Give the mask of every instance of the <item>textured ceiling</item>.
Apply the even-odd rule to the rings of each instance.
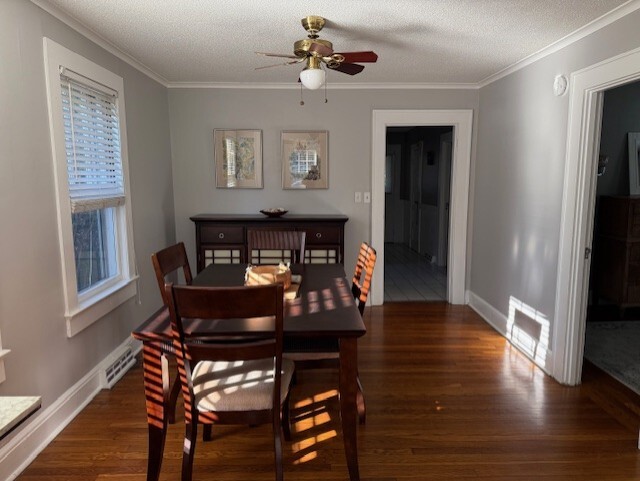
[[[334,71],[328,75],[329,83],[420,83],[478,83],[562,38],[619,6],[628,0],[321,0],[312,3],[289,0],[39,0],[35,3],[53,5],[171,84],[185,82],[222,83],[291,83],[297,80],[299,64],[255,71],[254,67],[276,63],[273,59],[256,56],[255,50],[291,54],[294,41],[304,38],[306,34],[299,20],[308,15],[321,15],[328,21],[319,37],[332,41],[336,51],[374,50],[380,56],[377,64],[367,64],[365,70],[354,78]]]

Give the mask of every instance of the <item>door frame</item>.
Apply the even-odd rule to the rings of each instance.
[[[596,172],[604,91],[640,79],[640,48],[616,56],[571,74],[567,147],[564,181],[557,282],[553,335],[553,376],[563,384],[575,385],[580,384],[584,352],[590,259],[585,259],[586,248],[590,248],[593,231]]]
[[[449,203],[451,182],[451,165],[453,134],[451,131],[440,135],[440,145],[439,176],[438,185],[439,191],[438,196],[439,200],[438,211],[438,230],[439,236],[438,241],[437,266],[446,268],[448,249]]]
[[[403,126],[453,126],[453,137],[452,174],[449,235],[448,270],[447,281],[447,301],[453,304],[466,304],[467,241],[470,180],[473,110],[372,110],[372,169],[371,241],[378,254],[375,274],[372,280],[371,298],[373,306],[383,304],[384,298],[384,256],[385,194],[384,185],[386,141],[386,127]]]

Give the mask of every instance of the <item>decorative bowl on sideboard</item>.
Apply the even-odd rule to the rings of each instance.
[[[273,208],[269,209],[266,209],[260,210],[261,213],[269,217],[280,217],[287,213],[288,211],[284,209],[280,208]]]

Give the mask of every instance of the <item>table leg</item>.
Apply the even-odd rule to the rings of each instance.
[[[350,479],[352,481],[360,481],[357,451],[357,405],[356,401],[357,393],[357,338],[342,338],[340,341],[340,378],[339,383],[341,416],[343,437],[345,452]]]
[[[144,382],[148,428],[148,458],[147,481],[158,481],[162,462],[167,428],[167,412],[166,408],[169,394],[168,369],[168,362],[162,351],[160,343],[143,343],[143,360]]]

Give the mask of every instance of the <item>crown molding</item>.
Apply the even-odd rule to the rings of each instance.
[[[548,46],[526,57],[498,72],[489,76],[482,80],[477,84],[478,88],[482,88],[494,82],[526,67],[570,45],[595,32],[609,25],[640,8],[640,0],[630,0],[623,4],[555,42]]]
[[[168,82],[169,81],[120,49],[107,40],[73,17],[62,11],[44,0],[29,0],[35,5],[51,15],[90,40],[110,53],[139,71],[167,88]]]
[[[367,90],[477,90],[520,70],[566,47],[632,13],[640,8],[640,0],[630,0],[623,4],[555,42],[476,83],[331,83],[327,85],[327,89],[344,90],[356,89]],[[299,89],[299,83],[258,83],[236,82],[171,82],[128,54],[124,52],[104,38],[71,16],[44,0],[29,0],[34,4],[131,66],[167,88],[174,89],[186,88],[215,89]]]
[[[347,83],[328,83],[326,88],[329,90],[373,90],[386,89],[409,90],[413,89],[418,90],[432,89],[443,90],[450,89],[454,90],[469,89],[475,89],[479,88],[478,84],[470,83]],[[201,82],[170,82],[165,86],[172,89],[188,88],[191,89],[197,88],[204,89],[280,89],[287,90],[300,89],[300,83],[267,83]],[[322,86],[319,90],[325,90]]]

